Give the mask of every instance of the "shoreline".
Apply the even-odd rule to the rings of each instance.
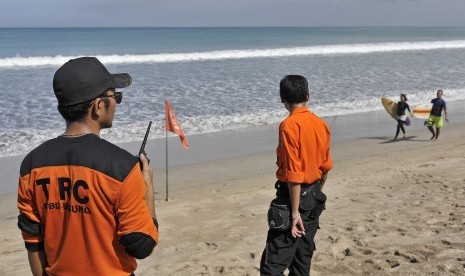
[[[194,135],[187,137],[191,145],[189,149],[183,149],[178,136],[170,133],[168,139],[169,161],[168,168],[172,171],[179,167],[213,162],[269,152],[274,152],[277,144],[277,130],[279,123],[261,126]],[[334,117],[323,117],[329,126],[333,123],[331,131],[332,146],[348,141],[356,139],[370,138],[389,141],[395,135],[396,122],[390,118],[384,110],[380,110],[341,116],[338,116],[333,124]],[[0,157],[0,162],[4,164],[0,170],[3,180],[0,184],[0,195],[15,193],[20,164],[25,155]],[[165,155],[166,157],[165,139],[152,139],[147,141],[146,150],[151,160],[151,165],[156,171],[164,171],[166,164]],[[448,103],[450,124],[445,124],[443,132],[446,132],[457,124],[465,123],[465,100]],[[413,118],[411,126],[406,127],[407,134],[413,131],[424,131],[424,137],[430,137],[430,133],[423,124],[423,120]],[[118,143],[117,145],[137,155],[143,136],[140,142],[134,142]],[[163,180],[165,176],[163,172]]]

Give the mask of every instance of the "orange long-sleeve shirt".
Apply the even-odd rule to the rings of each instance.
[[[289,116],[280,123],[279,130],[279,143],[276,151],[277,155],[277,168],[276,176],[280,181],[285,182],[303,183],[310,184],[321,178],[322,174],[328,172],[332,167],[332,160],[330,156],[330,130],[324,121],[314,114],[310,112],[307,107],[300,107],[293,110]]]

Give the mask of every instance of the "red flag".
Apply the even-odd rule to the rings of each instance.
[[[165,100],[165,113],[166,127],[166,131],[170,131],[176,134],[180,137],[182,144],[184,148],[188,148],[189,144],[173,111],[168,101],[169,100]]]

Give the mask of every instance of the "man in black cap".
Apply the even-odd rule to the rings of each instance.
[[[131,275],[136,268],[135,258],[141,259],[150,255],[158,242],[158,224],[156,217],[154,200],[153,173],[144,154],[140,156],[143,165],[140,167],[138,159],[126,151],[100,138],[100,130],[111,127],[116,107],[122,100],[122,92],[116,92],[114,88],[124,88],[130,85],[132,80],[129,74],[112,74],[94,57],[83,57],[68,61],[56,71],[53,81],[54,92],[58,101],[58,109],[66,122],[66,129],[63,134],[44,143],[29,153],[21,164],[18,188],[18,225],[22,232],[28,254],[31,269],[34,275],[41,275],[45,273],[51,275]]]

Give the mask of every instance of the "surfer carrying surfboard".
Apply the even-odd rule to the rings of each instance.
[[[405,137],[405,133],[406,133],[403,125],[408,123],[407,122],[407,118],[406,111],[407,109],[412,117],[410,108],[407,102],[407,98],[405,93],[400,95],[400,100],[397,104],[397,123],[398,121],[396,133],[394,140],[396,140],[399,134],[400,130],[402,130],[403,134],[404,139]]]
[[[431,100],[432,105],[433,104],[429,118],[425,123],[428,128],[432,134],[431,140],[437,140],[439,136],[440,132],[440,130],[443,126],[442,113],[444,112],[445,117],[445,121],[448,123],[446,103],[444,99],[442,99],[443,91],[438,89],[437,94],[437,98]],[[433,126],[436,125],[436,132],[434,131]]]

